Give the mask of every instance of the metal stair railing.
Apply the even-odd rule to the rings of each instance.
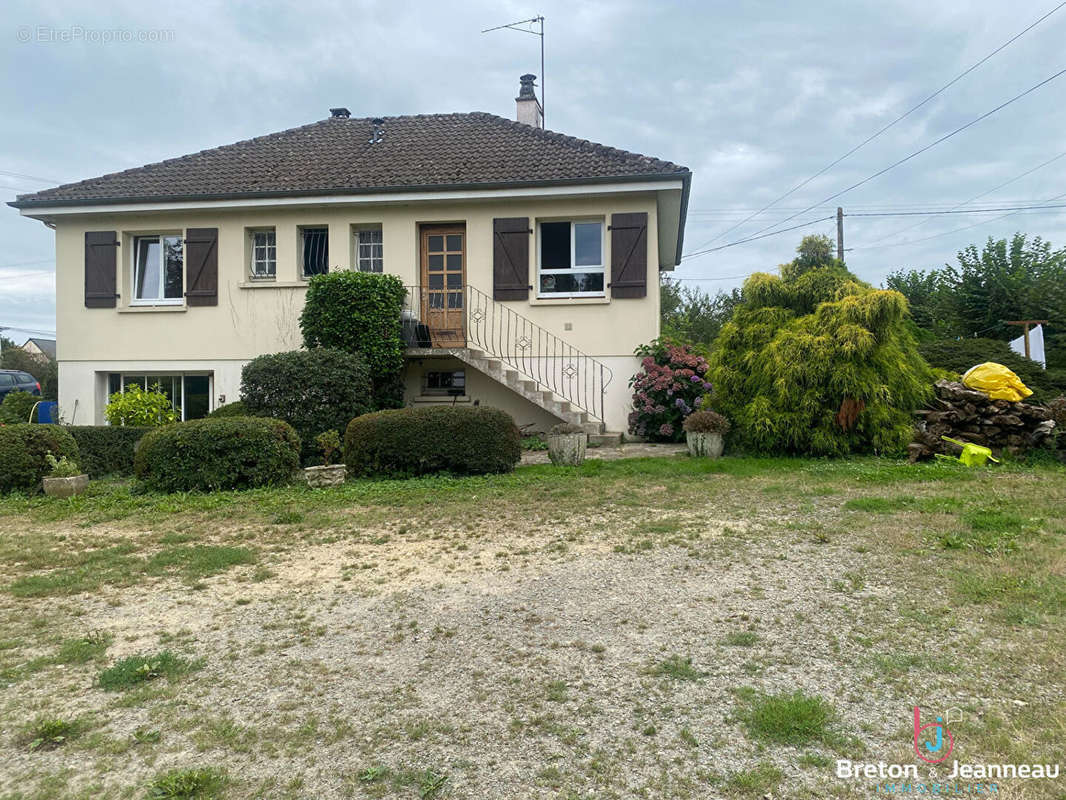
[[[424,347],[434,349],[467,348],[479,350],[517,371],[523,378],[534,382],[539,390],[549,391],[599,422],[604,422],[606,388],[613,379],[613,371],[600,361],[585,353],[473,286],[467,285],[458,288],[432,289],[422,286],[408,286],[403,319],[404,338],[408,347]],[[434,330],[435,316],[449,319],[444,329]],[[461,331],[453,330],[455,320],[461,325]]]

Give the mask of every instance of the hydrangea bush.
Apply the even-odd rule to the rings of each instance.
[[[638,348],[635,354],[642,357],[641,371],[630,379],[630,385],[633,390],[633,409],[628,418],[630,434],[645,437],[655,441],[675,442],[684,439],[683,420],[698,408],[703,398],[713,388],[705,378],[708,367],[707,359],[688,345],[667,339],[659,339]]]

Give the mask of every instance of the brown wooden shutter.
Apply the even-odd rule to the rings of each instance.
[[[191,228],[186,231],[185,245],[187,300],[188,306],[216,306],[218,302],[218,228]]]
[[[117,278],[116,271],[118,244],[117,232],[113,231],[85,232],[85,259],[84,263],[85,281],[84,303],[86,308],[116,308],[117,288]]]
[[[529,295],[529,245],[530,237],[529,218],[498,218],[493,220],[493,299],[497,301],[527,300]]]
[[[612,298],[638,298],[645,297],[647,293],[647,213],[620,213],[611,215],[611,281],[610,285]]]

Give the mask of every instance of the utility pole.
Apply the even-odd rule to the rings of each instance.
[[[844,215],[842,207],[837,207],[837,256],[838,260],[843,261],[844,259],[844,234],[843,221]]]
[[[1030,344],[1030,325],[1048,324],[1048,320],[1020,320],[1018,321],[1005,321],[1005,324],[1021,326],[1023,328],[1024,344],[1024,351],[1026,359],[1031,359]]]

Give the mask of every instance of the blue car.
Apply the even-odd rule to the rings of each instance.
[[[40,383],[29,373],[15,370],[0,370],[0,403],[12,391],[24,391],[37,396],[41,395]]]

